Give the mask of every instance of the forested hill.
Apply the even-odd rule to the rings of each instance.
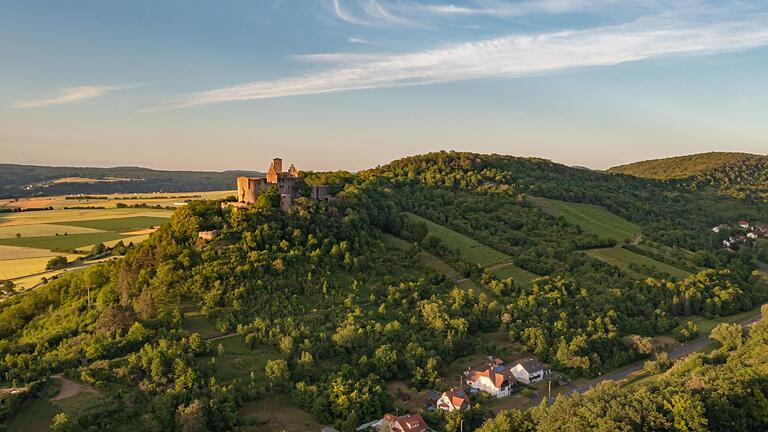
[[[764,193],[768,192],[768,156],[740,153],[711,152],[706,153],[637,162],[610,168],[609,172],[625,174],[651,179],[670,180],[685,185],[697,187],[710,186],[745,196],[744,192],[755,192]]]
[[[125,247],[126,256],[66,275],[0,304],[0,388],[30,389],[0,404],[0,421],[16,431],[56,391],[50,376],[61,373],[99,390],[94,403],[82,404],[53,419],[54,406],[47,406],[56,431],[251,431],[271,429],[273,418],[301,419],[302,425],[287,430],[319,429],[325,423],[347,432],[388,412],[420,411],[434,430],[472,432],[493,415],[489,399],[473,394],[472,408],[460,414],[429,413],[421,396],[407,400],[399,393],[449,389],[473,357],[534,355],[568,378],[595,377],[653,354],[656,336],[689,340],[699,331],[691,321],[747,313],[768,300],[768,285],[757,268],[768,256],[768,242],[756,242],[737,254],[724,250],[710,224],[723,218],[768,219],[764,208],[732,197],[687,190],[665,182],[571,168],[545,160],[447,151],[403,159],[362,173],[301,173],[294,207],[283,212],[279,192],[270,188],[244,209],[212,201],[191,201],[141,244]],[[673,380],[650,398],[607,386],[590,396],[557,403],[555,409],[503,415],[484,430],[559,430],[560,414],[579,420],[592,412],[617,420],[601,429],[591,427],[594,415],[568,430],[707,430],[765,430],[765,367],[752,367],[754,381],[729,367],[701,367],[709,376]],[[628,244],[542,210],[541,201],[607,213],[644,235]],[[758,332],[747,341],[739,332],[725,330],[724,353],[698,361],[749,366],[754,358],[747,350],[765,341]],[[636,257],[639,263],[613,265],[592,254],[606,250]],[[331,184],[334,200],[310,200],[307,184]],[[650,429],[619,422],[623,418],[653,421]],[[505,428],[506,416],[519,417],[525,428]]]
[[[223,190],[233,189],[235,177],[242,175],[254,176],[259,173],[247,171],[205,172],[197,171],[167,171],[136,167],[119,167],[105,168],[83,167],[58,167],[6,164],[0,164],[0,198],[17,198],[33,196],[45,196],[71,194],[145,193],[154,192],[185,192]]]

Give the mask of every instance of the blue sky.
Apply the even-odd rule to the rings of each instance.
[[[445,2],[421,0],[90,1],[5,0],[0,7],[0,162],[58,165],[137,165],[169,169],[265,169],[266,160],[278,155],[304,169],[362,169],[412,154],[448,149],[543,157],[567,164],[601,168],[642,159],[714,150],[768,153],[768,79],[768,4],[762,1],[656,0],[470,0]]]

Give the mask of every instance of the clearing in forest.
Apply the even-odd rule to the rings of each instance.
[[[633,239],[640,231],[640,227],[620,217],[597,205],[568,202],[536,197],[528,197],[529,201],[550,215],[557,217],[562,216],[568,223],[580,226],[584,232],[597,234],[601,237],[619,242]]]
[[[425,223],[430,235],[437,237],[447,247],[458,251],[461,258],[469,262],[475,263],[484,268],[491,270],[497,278],[503,279],[511,277],[517,282],[527,283],[537,276],[515,265],[511,256],[498,251],[456,231],[414,214],[406,212],[406,216],[414,221]]]
[[[670,265],[633,252],[620,247],[613,248],[598,249],[585,252],[589,255],[602,261],[615,266],[630,274],[640,277],[647,277],[648,275],[630,267],[631,264],[651,268],[658,272],[667,273],[679,279],[682,279],[692,274],[688,272]]]

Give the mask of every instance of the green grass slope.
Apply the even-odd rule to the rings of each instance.
[[[691,273],[670,265],[633,252],[620,247],[615,248],[599,249],[586,252],[591,256],[609,264],[616,266],[628,273],[640,277],[650,276],[632,268],[633,264],[637,266],[648,267],[659,272],[667,273],[679,279],[681,279],[691,275]]]
[[[528,200],[547,213],[556,217],[564,217],[569,223],[580,226],[586,232],[592,233],[619,242],[633,238],[640,230],[639,226],[620,217],[597,205],[574,203],[530,196]]]

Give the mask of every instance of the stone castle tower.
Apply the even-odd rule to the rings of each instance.
[[[277,187],[280,194],[281,202],[281,207],[285,210],[289,209],[293,203],[293,200],[297,197],[296,184],[298,177],[298,171],[293,164],[292,164],[287,172],[283,172],[282,159],[276,158],[272,160],[265,177],[258,177],[254,178],[246,177],[237,177],[237,198],[239,203],[248,204],[255,203],[258,196],[271,187]]]
[[[222,203],[222,208],[231,207],[241,208],[254,203],[262,193],[272,187],[276,187],[280,195],[280,206],[285,212],[292,207],[294,199],[299,197],[299,192],[296,184],[300,175],[297,169],[292,163],[287,172],[283,172],[282,158],[273,159],[265,176],[252,178],[243,176],[237,178],[237,203]],[[315,201],[329,201],[334,199],[329,185],[316,185],[311,187],[310,198]]]

